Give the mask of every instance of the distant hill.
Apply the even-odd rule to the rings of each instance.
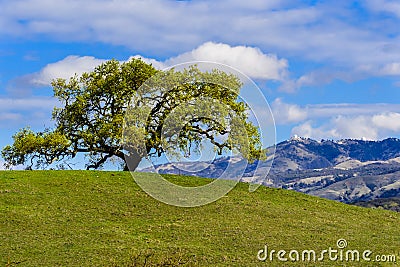
[[[344,162],[357,162],[380,161],[384,161],[400,157],[400,139],[391,138],[380,141],[369,141],[348,139],[339,141],[325,140],[318,141],[307,138],[293,138],[289,140],[279,143],[276,150],[274,164],[274,172],[280,172],[290,170],[301,170],[325,168],[333,167]],[[358,166],[363,165],[358,162]]]
[[[360,201],[352,204],[363,207],[374,208],[378,208],[390,210],[398,212],[400,212],[400,197],[393,197],[395,198],[389,197],[391,198],[384,198],[376,199],[368,201]]]
[[[271,165],[273,147],[269,148],[270,153],[267,161],[256,163],[248,165],[241,181],[257,181],[262,184],[274,187],[291,189],[313,195],[344,202],[366,201],[379,198],[400,197],[400,139],[390,138],[379,141],[371,141],[347,139],[338,141],[326,140],[317,141],[307,138],[296,137],[282,142],[276,145],[274,158],[269,174],[265,177]],[[159,173],[188,175],[213,178],[220,177],[230,162],[234,165],[239,163],[230,158],[219,158],[213,162],[171,163],[154,166]],[[257,163],[259,166],[256,173],[254,173]],[[191,169],[196,169],[196,172],[190,172]],[[151,169],[146,169],[142,171],[151,171]]]

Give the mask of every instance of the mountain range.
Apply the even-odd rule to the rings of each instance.
[[[267,160],[248,164],[244,171],[241,180],[245,182],[255,182],[268,186],[289,189],[321,197],[348,203],[371,201],[376,199],[400,197],[400,139],[390,138],[379,141],[372,141],[348,139],[335,141],[331,140],[315,140],[308,138],[294,137],[289,140],[284,141],[268,149]],[[179,162],[162,164],[142,170],[146,172],[154,170],[164,174],[176,174],[215,178],[220,177],[228,167],[243,166],[243,162],[239,159],[234,157],[220,157],[211,162]]]

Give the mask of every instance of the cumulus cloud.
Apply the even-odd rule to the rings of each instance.
[[[382,129],[388,130],[394,132],[399,132],[400,130],[400,113],[390,112],[382,114],[374,115],[371,120],[373,125],[374,125]]]
[[[307,118],[308,114],[306,109],[294,104],[292,104],[284,103],[281,98],[276,98],[278,99],[275,99],[271,106],[273,114],[276,124],[285,124],[298,122],[303,121]]]
[[[259,48],[246,46],[231,46],[227,44],[210,42],[207,42],[191,51],[169,59],[164,63],[167,65],[175,65],[183,62],[198,61],[207,61],[216,62],[228,65],[241,71],[252,78],[270,80],[283,80],[286,78],[287,74],[288,63],[286,59],[279,59],[276,55],[263,53]]]
[[[292,125],[291,134],[310,138],[321,139],[364,138],[374,140],[396,135],[400,135],[400,104],[350,104],[346,103],[336,104],[318,104],[301,106],[294,104],[286,103],[280,98],[276,98],[271,106],[273,114],[277,125]]]
[[[163,69],[168,67],[187,62],[202,61],[214,62],[224,64],[237,69],[252,78],[257,79],[282,81],[287,78],[288,72],[288,61],[285,59],[280,59],[274,54],[264,54],[259,48],[246,46],[232,46],[223,43],[207,42],[189,52],[184,53],[161,62],[154,59],[143,57],[139,55],[134,56],[134,58],[142,58],[145,62],[150,63],[155,67],[159,69]]]
[[[104,62],[104,59],[99,59],[89,56],[81,56],[71,55],[58,62],[48,64],[39,72],[32,75],[31,82],[32,84],[41,85],[45,86],[50,84],[53,79],[59,78],[63,78],[67,79],[75,75],[75,74],[80,75],[84,72],[88,72],[93,70],[97,66]]]
[[[58,78],[63,78],[67,80],[75,75],[80,75],[85,72],[90,72],[97,66],[106,61],[105,59],[100,59],[90,56],[84,56],[70,55],[59,61],[47,64],[46,66],[37,72],[23,75],[12,80],[8,83],[7,90],[10,94],[18,98],[23,98],[32,95],[33,88],[42,87],[50,86],[52,80]]]
[[[332,127],[338,135],[339,138],[351,138],[362,139],[375,140],[379,138],[379,133],[381,129],[375,125],[371,124],[371,116],[358,116],[354,117],[344,116],[338,116],[332,120]]]
[[[220,63],[228,65],[241,71],[251,78],[269,80],[283,80],[287,75],[287,71],[288,64],[286,59],[280,59],[275,55],[263,53],[260,49],[254,47],[240,46],[232,46],[220,43],[207,42],[193,50],[168,59],[164,61],[160,61],[138,55],[133,56],[130,58],[140,58],[146,62],[151,64],[158,69],[163,69],[180,63],[198,61],[207,61]],[[97,66],[106,61],[106,59],[100,59],[90,56],[82,56],[70,55],[60,61],[48,64],[38,72],[22,76],[14,80],[15,85],[13,90],[17,90],[23,88],[29,88],[29,86],[46,86],[50,85],[51,81],[56,78],[63,78],[67,79],[77,74],[78,76],[85,72],[90,72]]]
[[[136,55],[129,58],[128,61],[133,58],[140,59],[141,59],[148,64],[152,64],[153,67],[160,70],[164,69],[168,67],[169,66],[164,63],[166,62],[162,62],[155,59],[144,57],[140,55]]]
[[[345,138],[362,139],[375,140],[389,137],[391,136],[400,134],[400,113],[391,112],[389,113],[383,113],[370,116],[361,115],[357,116],[344,116],[342,115],[331,118],[329,121],[319,125],[311,121],[307,121],[297,126],[292,129],[292,135],[296,134],[300,136],[308,137],[318,139],[341,139]]]
[[[322,126],[314,126],[312,122],[313,121],[308,121],[294,127],[292,130],[292,136],[296,135],[298,136],[316,139],[326,139],[330,138],[333,139],[337,139],[339,136],[336,131],[335,129],[329,129],[326,125]]]
[[[339,139],[346,138],[363,139],[374,140],[378,138],[378,133],[376,128],[372,127],[369,123],[370,121],[370,117],[361,116],[355,117],[339,116],[332,119],[327,123],[320,125],[315,125],[312,121],[308,121],[293,128],[292,130],[292,134],[295,135],[317,139]]]

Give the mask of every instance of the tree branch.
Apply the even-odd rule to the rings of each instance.
[[[113,156],[113,154],[108,154],[103,157],[97,162],[93,164],[89,165],[88,165],[86,169],[88,170],[92,168],[94,169],[98,169],[101,165],[107,161],[107,159]]]

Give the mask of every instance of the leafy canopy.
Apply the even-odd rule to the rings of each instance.
[[[123,161],[126,169],[135,170],[143,157],[160,156],[164,153],[177,154],[181,151],[187,155],[198,149],[203,140],[208,140],[220,154],[225,150],[237,150],[250,160],[264,158],[265,152],[261,146],[259,131],[248,119],[248,106],[237,98],[242,84],[236,76],[217,70],[201,72],[196,66],[180,71],[174,69],[160,71],[139,59],[132,59],[121,64],[118,60],[110,60],[95,68],[92,72],[72,77],[68,80],[58,78],[52,82],[54,96],[60,101],[60,105],[53,110],[54,129],[36,133],[28,128],[22,129],[13,136],[14,143],[5,147],[1,152],[8,168],[22,163],[35,168],[46,167],[55,162],[67,163],[69,159],[75,158],[78,153],[84,153],[88,156],[87,169],[98,169],[109,159],[116,157]]]

